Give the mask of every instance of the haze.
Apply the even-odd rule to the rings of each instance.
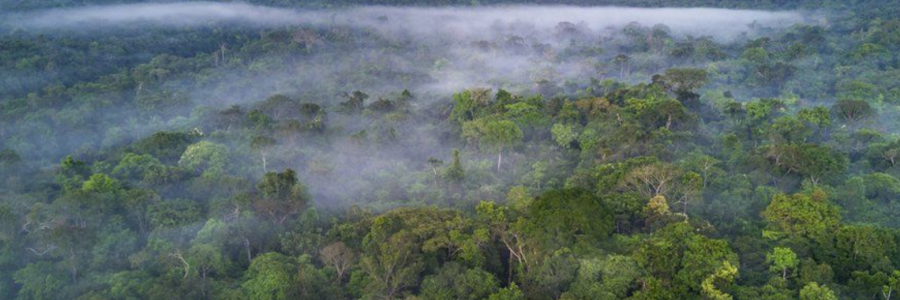
[[[499,26],[512,26],[523,23],[533,25],[535,30],[550,30],[560,22],[572,22],[599,33],[611,26],[623,26],[631,22],[665,24],[679,34],[708,35],[720,38],[728,38],[748,31],[748,25],[754,22],[776,28],[783,28],[805,20],[800,12],[773,12],[754,10],[740,10],[701,8],[633,8],[611,7],[535,6],[514,6],[447,8],[362,7],[334,10],[299,10],[267,7],[240,3],[185,2],[171,3],[134,4],[58,9],[7,15],[5,24],[35,29],[84,29],[94,27],[118,26],[131,23],[170,27],[201,26],[223,23],[238,23],[268,27],[288,25],[343,25],[384,28],[424,35],[445,34],[472,36],[482,33],[489,28]]]

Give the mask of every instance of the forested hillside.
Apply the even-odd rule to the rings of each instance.
[[[600,1],[569,1],[561,3],[647,6],[655,8],[516,5],[490,6],[524,1],[382,1],[386,6],[353,6],[354,2],[279,1],[164,3],[105,6],[133,1],[0,1],[0,97],[0,299],[401,299],[542,300],[546,299],[713,300],[783,300],[892,299],[900,296],[900,10],[893,1]],[[676,9],[689,6],[756,9]]]

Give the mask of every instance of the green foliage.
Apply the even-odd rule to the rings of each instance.
[[[778,194],[773,198],[771,202],[766,208],[762,215],[770,225],[774,229],[795,237],[818,237],[830,233],[838,227],[840,221],[840,217],[837,208],[823,199],[824,197],[815,195],[795,194],[791,196],[783,194]]]
[[[514,282],[510,286],[502,289],[496,293],[492,294],[487,300],[521,300],[526,299],[521,291]]]
[[[162,167],[161,162],[152,156],[148,155],[139,155],[130,153],[125,155],[125,156],[113,170],[112,174],[120,178],[135,180],[139,180],[144,179],[153,168],[158,168]]]
[[[120,185],[118,181],[104,174],[93,174],[88,180],[83,183],[82,190],[89,193],[106,194],[110,193],[114,193],[118,191],[120,187]]]
[[[152,227],[169,228],[173,228],[190,224],[199,220],[200,214],[196,205],[188,201],[179,200],[173,201],[165,201],[159,202],[148,207],[148,218]]]
[[[305,186],[298,182],[295,171],[291,169],[287,169],[280,173],[270,172],[265,174],[257,187],[262,193],[262,197],[254,203],[255,208],[258,210],[259,214],[269,219],[276,224],[282,224],[290,217],[301,212],[306,208],[310,201],[310,197]]]
[[[247,293],[248,299],[259,300],[285,300],[290,298],[291,290],[294,288],[292,284],[295,274],[295,264],[292,259],[278,253],[266,253],[253,259],[248,269],[248,279],[241,286]]]
[[[701,87],[707,80],[707,72],[701,69],[675,68],[671,68],[666,70],[663,76],[663,80],[669,84],[675,92],[682,93],[693,91]]]
[[[477,300],[484,299],[493,294],[499,290],[498,283],[492,274],[479,269],[468,269],[457,263],[453,262],[443,265],[436,275],[426,277],[421,284],[422,290],[419,296],[425,299],[445,300],[458,299]]]
[[[838,298],[831,289],[826,286],[821,286],[814,282],[806,285],[800,291],[800,300],[837,300]]]
[[[39,262],[37,263],[31,263],[16,272],[13,277],[16,283],[21,285],[16,299],[25,300],[41,300],[58,299],[64,295],[59,294],[67,283],[68,278],[59,271],[53,263],[49,262]]]
[[[573,141],[577,140],[578,134],[574,130],[572,126],[560,124],[554,124],[551,131],[556,142],[560,147],[565,148],[570,148]]]
[[[229,149],[225,146],[206,141],[202,141],[188,146],[178,162],[180,166],[199,172],[203,172],[218,173],[223,171],[228,161]]]
[[[177,162],[184,152],[187,147],[192,144],[196,137],[188,133],[159,131],[135,143],[134,148],[135,152],[142,154],[148,154],[153,156],[162,161],[169,162]]]
[[[610,212],[597,197],[583,190],[549,190],[536,198],[529,207],[526,220],[528,231],[541,241],[542,245],[551,249],[573,246],[577,242],[595,242],[604,239],[613,231],[614,227],[612,216]]]
[[[791,272],[797,267],[799,263],[797,255],[789,248],[775,247],[772,253],[766,254],[766,261],[771,264],[769,268],[770,271],[782,274],[782,278],[786,279],[789,272]]]
[[[704,279],[701,285],[702,293],[708,298],[716,300],[730,300],[734,298],[732,296],[720,290],[717,284],[722,285],[732,284],[738,273],[737,268],[726,261],[715,273]]]

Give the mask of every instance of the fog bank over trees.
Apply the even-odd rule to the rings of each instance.
[[[114,5],[43,10],[6,15],[6,25],[38,29],[73,29],[84,30],[93,27],[119,26],[134,23],[151,26],[178,27],[208,26],[225,23],[233,23],[266,27],[292,25],[372,27],[422,36],[431,35],[450,35],[473,37],[492,27],[518,25],[523,30],[544,30],[555,27],[561,22],[568,22],[599,33],[610,27],[620,27],[632,22],[645,23],[649,20],[669,27],[680,35],[711,36],[718,38],[732,38],[748,31],[747,25],[754,23],[780,29],[805,20],[800,12],[784,11],[738,10],[707,8],[648,8],[511,5],[479,7],[442,7],[420,8],[377,6],[364,6],[339,9],[302,10],[261,6],[242,3],[188,2]]]

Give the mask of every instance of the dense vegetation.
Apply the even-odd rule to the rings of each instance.
[[[900,15],[891,1],[827,4],[818,20],[778,29],[754,22],[731,40],[685,34],[651,20],[592,31],[576,21],[559,23],[544,34],[518,35],[498,24],[493,38],[396,34],[382,29],[336,24],[325,26],[154,26],[135,24],[81,31],[77,28],[42,30],[0,24],[0,299],[634,299],[781,300],[892,299],[900,290],[900,57]],[[742,7],[786,7],[776,1],[740,2]],[[644,1],[646,5],[690,5],[689,1]],[[31,9],[25,1],[0,1],[8,7]],[[445,80],[468,75],[462,90]],[[718,0],[715,6],[737,6]]]

